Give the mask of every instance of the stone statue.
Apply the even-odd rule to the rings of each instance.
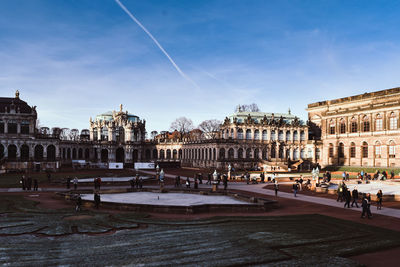
[[[120,111],[122,114],[123,107],[122,103],[121,105],[120,103]]]
[[[19,99],[19,94],[20,94],[18,89],[17,91],[16,89],[15,98],[18,99]]]

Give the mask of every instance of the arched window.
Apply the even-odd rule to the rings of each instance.
[[[73,148],[72,151],[72,159],[75,159],[73,160],[77,159],[77,153],[76,148]]]
[[[247,140],[251,140],[252,138],[252,134],[250,129],[247,129],[246,132],[246,138]]]
[[[378,131],[382,131],[383,129],[383,120],[381,115],[379,113],[376,117],[375,122],[375,130]]]
[[[4,124],[5,125],[3,121],[0,120],[0,134],[3,134],[5,130]]]
[[[286,140],[287,142],[291,140],[291,136],[290,131],[286,131]]]
[[[101,152],[101,162],[105,163],[108,162],[108,150],[106,149],[102,149]]]
[[[353,117],[351,120],[351,133],[356,133],[358,131],[357,118]]]
[[[333,120],[332,119],[329,123],[329,134],[335,134],[335,121]]]
[[[102,127],[101,132],[101,141],[108,141],[108,131],[107,127]]]
[[[50,145],[48,146],[47,147],[47,161],[55,161],[56,159],[56,149],[54,145]]]
[[[276,134],[275,130],[272,130],[271,133],[271,141],[275,141],[276,139]]]
[[[78,159],[83,159],[83,152],[82,148],[79,148],[78,151]]]
[[[125,152],[123,148],[122,147],[118,147],[120,148],[117,148],[116,153],[116,162],[122,162],[123,164],[125,157]]]
[[[115,134],[116,132],[116,141],[119,142],[124,142],[125,140],[125,131],[123,127],[122,126],[118,127],[117,128]]]
[[[254,152],[254,157],[255,159],[259,159],[259,153],[260,153],[258,148],[256,148]]]
[[[98,140],[98,132],[97,128],[93,128],[93,140],[96,141]]]
[[[246,157],[247,159],[251,159],[252,157],[252,151],[249,147],[246,151]]]
[[[263,130],[262,135],[262,140],[267,140],[267,130]]]
[[[223,148],[221,148],[219,152],[219,159],[225,159],[225,149]]]
[[[295,131],[293,133],[293,141],[298,141],[298,133],[299,132]]]
[[[321,157],[321,152],[319,148],[316,148],[316,159],[320,159]]]
[[[332,158],[334,157],[334,148],[332,143],[330,143],[329,146],[329,157]]]
[[[231,147],[228,151],[228,159],[233,159],[234,157],[234,149],[232,148]]]
[[[166,159],[171,159],[171,150],[169,149],[167,149],[166,154]]]
[[[8,133],[11,134],[17,134],[17,123],[18,122],[14,121],[10,120],[12,121],[8,121]]]
[[[389,158],[395,158],[395,151],[396,153],[395,148],[395,143],[391,140],[389,143]]]
[[[399,128],[397,126],[397,118],[395,113],[393,111],[390,115],[389,122],[389,129],[392,130]]]
[[[161,149],[160,152],[160,159],[164,159],[165,157],[165,153],[163,149]]]
[[[259,140],[260,139],[260,135],[259,130],[255,130],[254,133],[254,138],[255,140]]]
[[[278,135],[278,140],[280,141],[284,141],[284,134],[282,130],[279,130]]]
[[[344,119],[342,118],[340,121],[340,133],[342,134],[346,133],[346,124]]]
[[[364,116],[363,119],[363,132],[367,132],[370,131],[370,124],[368,116]]]
[[[86,148],[85,151],[85,158],[87,161],[90,157],[90,152],[89,148]]]
[[[242,129],[238,129],[237,134],[237,138],[239,139],[243,139],[243,130]]]
[[[279,146],[278,158],[282,158],[280,159],[284,158],[284,146]]]
[[[240,148],[238,150],[238,158],[241,159],[243,158],[243,150],[244,149]]]
[[[20,147],[20,155],[21,161],[28,161],[29,159],[29,146],[25,144]],[[3,155],[0,155],[0,159],[1,157]]]
[[[303,149],[301,149],[300,153],[300,157],[301,159],[305,159],[305,150]]]
[[[356,147],[354,142],[353,141],[350,145],[350,156],[351,158],[355,158],[356,156]]]
[[[175,148],[172,152],[172,157],[173,159],[177,159],[178,155],[178,153],[176,149]]]
[[[277,145],[273,144],[271,146],[271,158],[276,158],[276,146]]]
[[[381,158],[381,144],[378,140],[375,144],[375,157],[377,158]]]
[[[8,148],[8,159],[11,160],[16,160],[17,156],[17,148],[16,146],[12,144],[13,145],[9,145]]]
[[[234,131],[235,130],[231,129],[230,134],[230,138],[232,138],[233,140],[234,136]]]
[[[307,158],[311,159],[312,157],[313,159],[313,153],[311,148],[308,148]]]
[[[342,143],[340,143],[338,149],[338,154],[339,158],[344,158],[344,144]]]
[[[305,141],[306,139],[305,133],[306,132],[302,131],[300,133],[300,139],[301,141]]]
[[[29,134],[29,121],[22,121],[20,127],[20,133],[23,134]]]
[[[293,158],[294,160],[298,160],[299,158],[299,149],[297,148],[295,148],[293,154]]]
[[[368,158],[368,143],[364,141],[362,144],[362,158]]]
[[[41,145],[36,145],[35,148],[34,153],[34,157],[35,161],[42,161],[43,159],[43,146]]]
[[[267,160],[268,158],[268,149],[266,148],[262,150],[262,159]]]

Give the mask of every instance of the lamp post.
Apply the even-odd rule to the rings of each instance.
[[[156,179],[159,179],[159,174],[160,168],[158,164],[157,163],[156,170]]]
[[[164,188],[164,178],[165,174],[163,170],[162,168],[159,176],[160,186],[160,190],[163,190]]]
[[[231,173],[232,167],[230,163],[229,162],[228,169],[228,180],[231,180]]]
[[[218,175],[216,169],[213,174],[212,190],[212,192],[216,192],[218,189]]]

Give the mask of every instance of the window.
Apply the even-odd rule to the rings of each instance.
[[[362,148],[362,158],[368,158],[368,143],[364,142],[363,141]]]
[[[254,138],[255,140],[259,140],[260,138],[259,130],[255,130],[254,134]]]
[[[250,129],[247,129],[246,132],[246,138],[247,140],[251,140],[252,138],[252,133]]]
[[[93,131],[93,140],[97,141],[98,139],[98,133],[97,128],[94,128]]]
[[[276,134],[275,130],[272,130],[271,133],[271,140],[274,141],[276,140]]]
[[[340,122],[340,133],[342,134],[346,133],[346,126],[345,121],[343,118]]]
[[[350,150],[350,156],[351,158],[355,158],[356,156],[356,150],[355,143],[351,143]]]
[[[333,144],[329,144],[329,157],[333,158],[334,156],[334,151]]]
[[[279,141],[284,141],[284,134],[282,130],[280,130],[278,134],[278,137]]]
[[[238,139],[243,139],[243,130],[242,129],[238,129],[237,136]]]
[[[300,133],[300,139],[301,141],[305,141],[306,139],[305,133],[306,132],[302,131]]]
[[[298,141],[298,133],[299,132],[295,131],[293,133],[293,141]]]
[[[338,149],[338,154],[339,158],[344,158],[344,144],[342,143],[340,143]]]
[[[8,133],[13,134],[17,134],[17,123],[13,121],[9,121],[8,124]]]
[[[376,131],[382,131],[383,129],[383,120],[381,116],[381,115],[378,114],[375,121]]]
[[[395,145],[393,141],[390,141],[389,144],[389,158],[395,158]]]
[[[105,127],[104,126],[101,130],[101,141],[108,141],[108,129]]]
[[[351,121],[351,131],[352,133],[356,133],[358,131],[357,127],[358,129],[357,123],[357,119],[353,117]]]
[[[2,121],[0,121],[0,134],[4,133],[4,122]]]
[[[381,156],[381,144],[378,142],[376,142],[375,147],[375,156],[376,158],[380,158]]]
[[[335,134],[335,122],[331,120],[330,122],[329,133],[330,134]]]
[[[22,120],[21,124],[20,128],[21,126],[20,132],[21,130],[21,134],[29,134],[29,121],[23,121]]]
[[[363,121],[363,132],[367,132],[370,131],[370,125],[369,120],[367,116],[364,116]]]
[[[301,159],[305,159],[305,150],[303,149],[301,149],[300,154]]]
[[[397,129],[397,118],[395,114],[393,113],[390,114],[389,123],[389,129],[392,130]]]
[[[267,140],[267,131],[265,130],[263,130],[262,134],[262,138],[263,140]]]
[[[316,159],[320,159],[321,157],[321,153],[319,148],[317,148],[316,151]]]

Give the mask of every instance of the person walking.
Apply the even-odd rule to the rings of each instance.
[[[212,178],[211,173],[208,173],[207,179],[208,178],[206,185],[207,184],[211,184],[211,180]]]
[[[67,178],[67,182],[66,183],[67,189],[70,189],[71,178],[68,176]]]
[[[343,199],[343,185],[341,182],[338,186],[337,195],[338,193],[337,202],[340,200],[342,203]]]
[[[20,182],[21,184],[22,190],[25,191],[26,187],[26,180],[24,174],[21,178]]]
[[[379,190],[377,194],[376,193],[377,199],[377,210],[381,210],[382,209],[382,205],[383,195],[382,190]]]
[[[264,172],[261,172],[260,177],[260,179],[261,183],[265,183],[265,177]]]
[[[130,181],[131,189],[134,189],[135,187],[135,181],[133,177]]]
[[[100,196],[100,194],[96,192],[94,195],[95,208],[98,209],[101,201]]]
[[[190,181],[189,177],[187,177],[186,182],[186,188],[190,188]]]
[[[27,186],[26,184],[27,190],[31,190],[32,188],[32,180],[31,176],[28,176],[27,181]]]
[[[194,179],[194,189],[198,189],[198,182],[196,176]]]
[[[250,175],[247,171],[245,175],[246,181],[246,183],[249,184],[250,182]]]
[[[347,205],[347,208],[350,208],[351,197],[351,193],[349,188],[346,188],[345,192],[344,193],[345,202],[344,207],[345,209]]]
[[[297,197],[298,185],[298,184],[296,181],[293,185],[294,198],[295,197]]]
[[[76,203],[76,209],[75,207],[76,212],[81,211],[82,199],[79,193],[78,196]]]
[[[357,188],[358,187],[354,187],[353,191],[352,192],[352,198],[353,200],[351,206],[352,208],[354,205],[355,204],[358,209],[358,202],[357,204],[358,198],[358,193],[359,195]]]
[[[275,196],[277,196],[278,195],[279,185],[277,180],[275,180],[274,184]]]
[[[370,209],[370,204],[368,198],[369,197],[365,194],[363,194],[362,207],[362,211],[361,218],[365,218],[365,215],[367,215],[369,219],[373,217],[372,216]]]
[[[223,180],[224,190],[227,190],[228,182],[228,178],[226,174],[223,175]]]
[[[33,182],[34,182],[34,191],[38,191],[38,180],[35,178]]]
[[[78,183],[78,179],[76,176],[73,181],[74,189],[75,190],[77,190]]]

